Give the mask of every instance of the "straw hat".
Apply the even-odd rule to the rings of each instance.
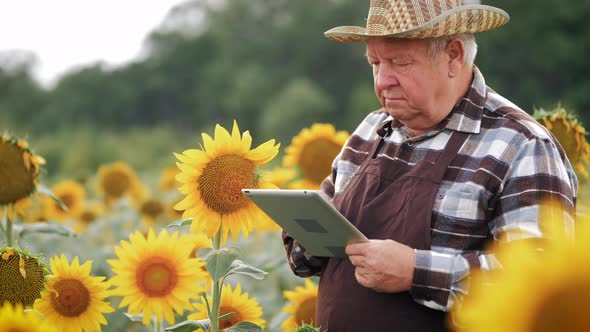
[[[371,0],[366,27],[352,26],[344,26],[336,27],[325,32],[326,37],[341,42],[353,42],[364,41],[372,37],[421,38],[429,38],[455,34],[480,32],[495,29],[509,22],[509,15],[501,9],[484,5],[461,5],[461,0]]]

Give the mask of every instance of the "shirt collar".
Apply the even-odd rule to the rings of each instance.
[[[472,83],[465,95],[461,98],[447,117],[441,124],[444,128],[469,133],[478,134],[480,131],[486,93],[486,87],[484,77],[476,66],[474,66]]]

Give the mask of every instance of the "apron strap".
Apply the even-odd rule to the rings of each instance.
[[[452,131],[449,139],[445,147],[440,156],[434,164],[433,166],[436,166],[436,178],[442,179],[448,167],[451,163],[456,157],[459,151],[469,136],[470,134],[458,131]]]

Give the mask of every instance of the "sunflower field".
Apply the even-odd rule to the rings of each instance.
[[[348,21],[364,25],[366,1],[268,0],[229,1],[186,0],[169,12],[162,25],[145,37],[142,58],[114,69],[98,62],[70,70],[49,88],[34,80],[35,58],[0,51],[0,332],[73,332],[252,331],[319,332],[315,319],[319,279],[294,277],[288,265],[279,227],[241,194],[241,188],[317,189],[331,171],[332,162],[367,111],[377,109],[371,74],[366,68],[365,47],[327,42],[322,32]],[[446,321],[450,331],[589,331],[590,229],[589,146],[585,126],[590,120],[589,63],[583,59],[590,37],[584,30],[590,11],[589,1],[537,0],[534,6],[522,1],[484,0],[480,2],[505,9],[513,17],[507,27],[476,37],[481,48],[476,61],[492,88],[526,110],[534,110],[533,116],[558,139],[580,180],[575,230],[563,231],[563,212],[548,202],[542,210],[541,226],[547,241],[495,245],[486,249],[497,263],[487,271],[473,271],[467,295],[457,300]],[[204,17],[198,25],[193,18]]]
[[[0,189],[2,245],[0,249],[2,267],[0,297],[4,305],[0,311],[0,332],[4,326],[13,326],[25,331],[107,331],[188,331],[200,328],[215,331],[238,329],[247,330],[291,331],[304,323],[311,329],[315,316],[317,285],[315,280],[303,280],[293,276],[288,267],[280,236],[280,228],[241,193],[241,188],[318,188],[322,179],[330,172],[331,164],[350,134],[326,123],[317,123],[301,130],[283,151],[273,138],[255,147],[249,131],[241,131],[235,120],[230,131],[216,124],[212,136],[205,132],[193,147],[180,152],[170,151],[177,161],[158,170],[156,177],[143,178],[126,162],[118,160],[100,165],[93,175],[83,179],[72,177],[46,184],[43,179],[47,162],[24,140],[4,132],[0,141]]]
[[[44,183],[46,161],[24,140],[6,133],[0,136],[0,189],[2,245],[0,255],[0,331],[145,331],[313,331],[317,296],[317,280],[296,278],[289,270],[281,241],[280,228],[241,193],[242,188],[318,189],[321,182],[330,172],[332,162],[350,135],[328,123],[316,123],[299,131],[284,148],[272,138],[256,146],[249,131],[241,131],[235,120],[230,131],[217,123],[212,133],[203,132],[196,144],[183,151],[170,151],[177,161],[158,170],[157,176],[143,178],[125,160],[102,164],[88,179],[66,178],[49,186]],[[585,302],[590,292],[587,282],[590,278],[590,216],[582,203],[578,209],[578,230],[574,238],[559,226],[563,211],[548,204],[543,211],[542,227],[549,233],[547,244],[527,242],[490,248],[503,268],[474,274],[470,294],[456,304],[448,319],[450,328],[455,331],[554,331],[565,326],[567,331],[584,331],[587,325]],[[534,116],[558,138],[584,184],[590,149],[585,137],[586,131],[576,117],[560,106],[552,110],[536,109]],[[513,310],[506,302],[522,306],[525,312]]]

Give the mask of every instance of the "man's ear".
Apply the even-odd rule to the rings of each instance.
[[[448,56],[448,74],[451,78],[455,77],[460,74],[462,67],[463,69],[466,54],[465,53],[465,47],[463,41],[456,39],[452,39],[448,44],[445,50]]]

